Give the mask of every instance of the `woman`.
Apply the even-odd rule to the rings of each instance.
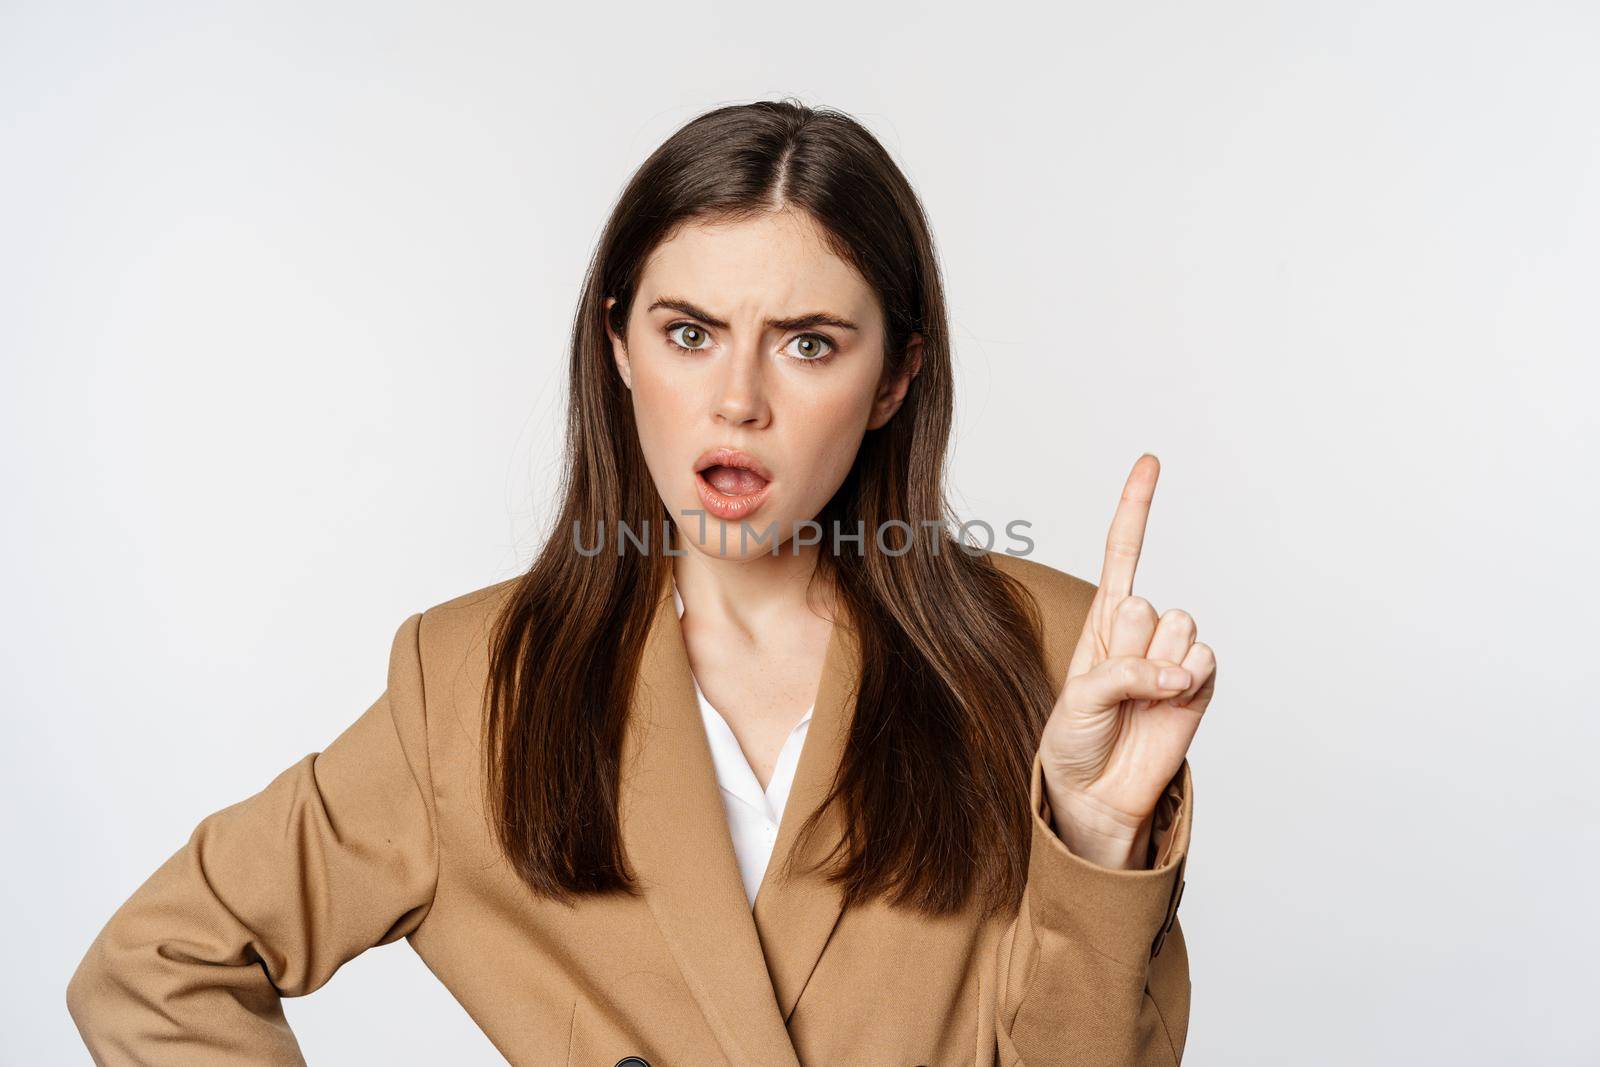
[[[511,1062],[519,1065],[1170,1064],[1180,1061],[1189,1009],[1188,959],[1177,919],[1193,809],[1186,751],[1214,688],[1214,659],[1184,611],[1157,612],[1130,590],[1158,464],[1141,456],[1115,513],[1099,586],[1009,553],[975,550],[949,535],[941,478],[952,410],[950,355],[940,279],[927,224],[903,175],[864,128],[837,112],[769,102],[716,109],[678,130],[633,176],[605,229],[581,299],[573,336],[564,502],[554,531],[528,573],[412,614],[397,630],[385,692],[351,727],[246,800],[211,815],[116,913],[88,950],[68,989],[69,1009],[98,1064],[302,1063],[279,998],[311,993],[363,949],[405,937]]]

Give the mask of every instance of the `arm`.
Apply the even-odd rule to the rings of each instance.
[[[305,995],[323,986],[341,965],[366,949],[410,935],[426,917],[436,888],[438,861],[419,651],[420,614],[403,622],[393,640],[386,692],[321,752],[309,754],[277,775],[262,791],[202,819],[187,841],[122,904],[90,945],[66,988],[68,1010],[98,1067],[276,1065],[303,1067],[305,1062],[279,998]]]
[[[1001,1067],[1166,1067],[1180,1063],[1187,1033],[1190,987],[1187,953],[1176,915],[1184,879],[1192,818],[1192,783],[1187,759],[1156,806],[1151,823],[1153,869],[1119,870],[1101,867],[1071,853],[1054,831],[1037,754],[1031,770],[1032,842],[1027,881],[1019,913],[999,942],[996,1029]]]
[[[1160,463],[1146,452],[1134,463],[1113,516],[1098,586],[1043,569],[1041,622],[1046,665],[1054,682],[1070,640],[1064,685],[1045,725],[1030,771],[1031,852],[1022,905],[1000,944],[997,1035],[1001,1064],[1026,1067],[1153,1067],[1180,1063],[1188,1027],[1190,988],[1186,947],[1175,917],[1184,884],[1192,818],[1192,783],[1187,751],[1215,692],[1216,659],[1189,613],[1175,608],[1159,616],[1148,600],[1131,592]],[[1065,834],[1051,829],[1058,815]]]

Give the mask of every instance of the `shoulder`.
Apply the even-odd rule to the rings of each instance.
[[[1030,596],[1037,611],[1041,637],[1050,674],[1057,683],[1064,681],[1066,670],[1098,588],[1095,583],[1031,558],[991,551],[988,558],[1000,572],[1015,580]]]
[[[522,577],[518,575],[452,597],[433,604],[414,614],[406,623],[414,628],[415,652],[424,675],[431,679],[441,679],[449,675],[459,676],[462,666],[475,662],[487,669],[487,648],[494,624]]]
[[[1020,582],[1041,601],[1041,607],[1047,602],[1058,607],[1081,606],[1085,612],[1097,589],[1095,584],[1070,573],[1029,557],[989,551],[989,558],[998,568]]]
[[[458,595],[428,607],[421,612],[424,627],[436,631],[447,631],[464,628],[472,628],[493,617],[502,608],[524,575],[518,575]]]
[[[1065,571],[1028,557],[990,551],[989,560],[1001,571],[1021,584],[1032,596],[1042,614],[1047,629],[1081,625],[1097,590],[1096,584]]]

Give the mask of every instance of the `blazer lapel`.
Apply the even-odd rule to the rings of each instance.
[[[778,1001],[738,868],[712,759],[694,692],[688,655],[667,582],[658,592],[623,741],[619,814],[627,860],[669,948],[731,1063],[767,1067],[800,1067]],[[803,937],[814,934],[817,918],[796,924]]]
[[[782,1017],[787,1023],[842,912],[843,891],[826,881],[816,868],[844,836],[837,805],[827,810],[810,847],[802,854],[796,850],[796,838],[803,823],[819,808],[840,763],[853,717],[860,662],[858,641],[846,627],[836,621],[826,653],[817,698],[770,861],[754,902],[753,915]],[[794,873],[786,874],[786,860],[794,866]]]

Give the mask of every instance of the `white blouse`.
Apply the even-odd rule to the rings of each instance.
[[[748,899],[752,907],[769,861],[814,708],[809,708],[786,738],[767,788],[763,790],[730,725],[705,696],[695,678],[695,690],[727,816],[734,850]],[[678,617],[682,618],[684,606],[674,581],[673,594]]]

